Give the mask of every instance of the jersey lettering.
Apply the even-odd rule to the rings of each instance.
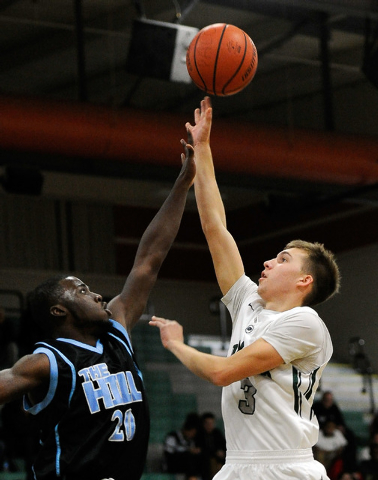
[[[244,341],[240,343],[240,340],[239,343],[234,345],[233,344],[233,349],[231,355],[235,354],[238,351],[244,348]]]
[[[102,400],[104,407],[107,409],[126,404],[142,401],[142,396],[141,392],[137,390],[132,373],[129,371],[110,374],[106,364],[103,363],[79,370],[78,374],[84,378],[82,385],[87,402],[91,413],[96,413],[100,411],[100,400]]]

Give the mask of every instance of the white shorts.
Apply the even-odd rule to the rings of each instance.
[[[330,480],[323,465],[314,459],[311,448],[301,450],[293,450],[262,452],[253,452],[227,451],[226,462],[220,471],[215,476],[213,480],[318,480]]]

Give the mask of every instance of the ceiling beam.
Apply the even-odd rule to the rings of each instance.
[[[319,0],[255,0],[252,2],[249,0],[218,0],[201,0],[207,3],[214,4],[237,9],[251,11],[265,15],[298,20],[299,16],[304,16],[310,12],[323,12],[331,14],[344,14],[365,19],[367,16],[378,21],[378,7],[372,5],[371,0],[329,0],[325,1]]]

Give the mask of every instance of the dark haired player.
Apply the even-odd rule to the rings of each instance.
[[[142,376],[135,359],[130,337],[131,330],[143,312],[150,292],[156,280],[158,272],[176,236],[184,210],[187,194],[195,175],[193,152],[182,140],[187,156],[182,155],[183,167],[168,197],[142,236],[131,271],[121,292],[107,304],[83,282],[74,276],[55,277],[38,286],[29,296],[30,309],[33,317],[46,332],[46,340],[38,343],[33,354],[24,356],[12,368],[0,371],[0,404],[5,403],[24,396],[24,408],[38,419],[41,433],[41,447],[34,466],[35,479],[40,480],[100,480],[105,479],[124,480],[138,480],[141,476],[145,462],[149,436],[149,416]]]

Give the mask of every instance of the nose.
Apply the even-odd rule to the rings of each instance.
[[[263,265],[264,265],[264,267],[268,269],[271,268],[272,268],[272,266],[273,260],[269,260],[265,261]]]
[[[101,303],[102,301],[102,296],[99,294],[94,294],[95,300],[96,302]]]

